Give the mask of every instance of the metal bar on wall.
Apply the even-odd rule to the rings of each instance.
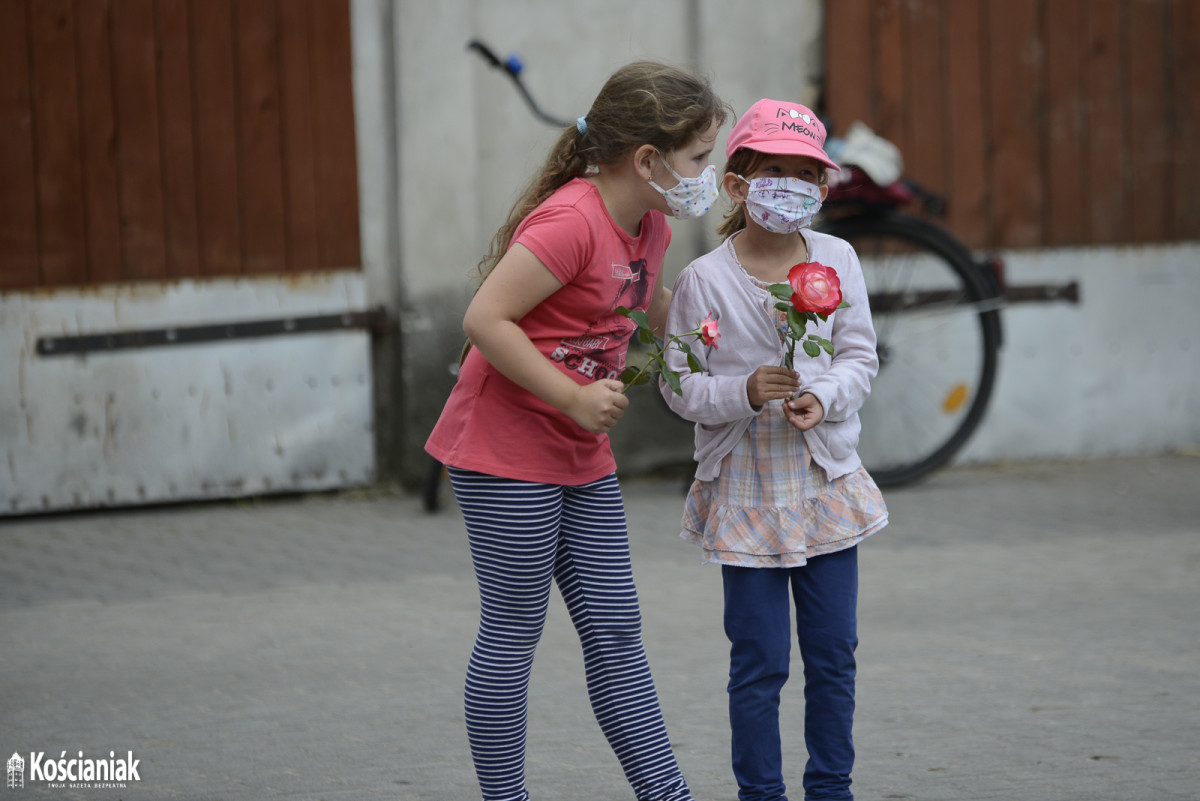
[[[36,353],[42,357],[81,355],[89,353],[195,344],[243,339],[334,331],[344,329],[366,329],[378,334],[386,331],[392,323],[385,309],[378,307],[373,309],[335,314],[188,326],[97,333],[71,336],[51,336],[39,337],[36,342]]]

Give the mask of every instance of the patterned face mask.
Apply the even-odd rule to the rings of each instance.
[[[810,225],[821,207],[821,196],[819,186],[795,177],[766,177],[747,180],[739,174],[738,178],[748,183],[750,187],[746,201],[746,214],[766,230],[780,234],[795,233]]]
[[[664,196],[673,215],[679,219],[695,219],[704,215],[712,206],[718,198],[716,166],[709,164],[700,176],[693,178],[683,178],[663,159],[663,164],[679,182],[674,187],[664,190],[651,180],[650,185]]]

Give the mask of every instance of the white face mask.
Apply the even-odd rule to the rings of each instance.
[[[679,182],[671,188],[664,190],[651,180],[649,184],[663,195],[672,214],[679,219],[694,219],[702,216],[712,207],[718,197],[716,166],[709,164],[700,176],[693,178],[683,178],[663,159],[663,164]]]
[[[745,203],[747,216],[769,231],[782,234],[795,233],[810,225],[821,207],[820,187],[804,180],[792,177],[764,177],[748,180],[740,175],[737,177],[750,185]]]

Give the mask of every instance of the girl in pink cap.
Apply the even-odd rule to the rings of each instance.
[[[763,99],[738,120],[728,140],[724,188],[734,204],[720,229],[725,242],[687,267],[675,283],[667,333],[684,332],[709,312],[718,316],[723,337],[718,348],[692,348],[702,371],[691,373],[685,356],[673,350],[667,354],[668,367],[680,373],[681,395],[664,387],[663,396],[679,415],[696,423],[697,476],[684,508],[682,537],[702,547],[705,562],[721,565],[724,594],[724,628],[731,645],[728,689],[733,768],[741,801],[785,800],[779,721],[780,692],[789,675],[792,605],[804,671],[805,731],[808,759],[803,779],[806,801],[849,801],[854,751],[852,736],[857,635],[857,544],[887,524],[887,510],[877,486],[863,467],[856,451],[860,427],[858,415],[879,364],[863,274],[852,246],[808,227],[826,196],[826,171],[838,167],[824,152],[825,128],[813,112],[799,104]],[[789,368],[787,322],[768,286],[788,282],[794,267],[814,263],[833,269],[845,303],[809,332],[832,343],[832,355],[822,348],[811,358],[799,352]]]
[[[671,231],[665,215],[687,218],[703,215],[718,197],[715,168],[708,161],[727,110],[702,78],[658,63],[638,62],[617,70],[603,87],[587,114],[562,132],[545,163],[493,239],[491,251],[479,267],[483,280],[465,315],[464,328],[472,342],[451,395],[425,447],[447,467],[466,526],[480,594],[480,626],[467,670],[465,705],[467,732],[483,797],[487,801],[526,801],[525,748],[528,685],[535,651],[546,616],[552,584],[557,584],[581,640],[589,695],[597,719],[639,801],[690,801],[691,796],[672,751],[643,647],[638,601],[632,578],[625,513],[607,433],[629,405],[620,379],[635,323],[616,310],[621,307],[647,312],[653,325],[662,328],[671,295],[658,279]]]

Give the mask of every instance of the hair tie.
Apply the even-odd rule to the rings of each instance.
[[[586,135],[588,128],[587,122],[585,116],[579,116],[576,121],[576,127],[578,131],[581,135]]]

